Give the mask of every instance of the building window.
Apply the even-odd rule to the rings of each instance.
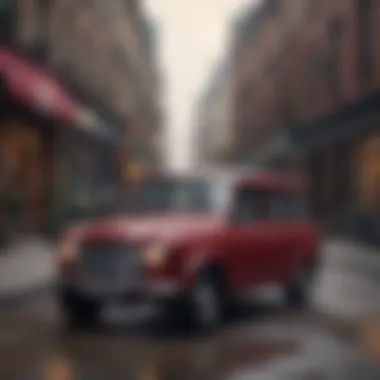
[[[358,76],[360,80],[366,80],[370,78],[371,74],[371,61],[372,57],[371,46],[372,38],[371,40],[372,22],[371,14],[373,6],[372,0],[356,0],[357,8],[357,50],[357,62]]]
[[[328,60],[329,65],[328,69],[330,77],[330,82],[333,94],[336,95],[340,95],[341,91],[340,65],[341,61],[342,44],[343,30],[343,25],[340,19],[334,19],[331,23],[329,27],[329,40],[330,50]]]

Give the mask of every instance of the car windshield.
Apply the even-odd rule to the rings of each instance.
[[[123,201],[123,207],[124,211],[153,211],[186,212],[216,212],[221,205],[218,188],[215,184],[204,179],[159,179],[155,178],[142,181],[131,188]]]

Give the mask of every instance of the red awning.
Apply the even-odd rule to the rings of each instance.
[[[77,123],[77,108],[75,103],[60,85],[57,80],[39,68],[11,52],[8,49],[0,47],[0,73],[8,90],[13,97],[39,111],[65,121]]]

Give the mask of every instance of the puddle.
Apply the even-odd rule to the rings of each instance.
[[[278,360],[285,357],[294,355],[300,348],[292,342],[268,340],[262,339],[249,340],[245,341],[230,339],[223,342],[216,343],[202,349],[198,353],[195,365],[198,376],[203,374],[205,378],[212,379],[224,378],[228,374],[232,374],[247,367],[258,367],[273,360]]]

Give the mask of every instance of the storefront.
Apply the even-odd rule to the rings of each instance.
[[[71,101],[54,79],[7,49],[0,48],[0,160],[0,188],[1,192],[3,217],[17,219],[17,228],[31,230],[40,228],[49,209],[55,169],[54,145],[56,130],[72,123],[75,119],[76,111],[75,103]]]
[[[375,132],[367,137],[362,143],[358,150],[356,160],[357,163],[355,173],[357,180],[357,187],[358,201],[362,209],[366,211],[380,210],[380,132]]]
[[[111,142],[105,142],[97,136],[80,133],[74,130],[65,130],[60,132],[59,145],[60,156],[65,158],[61,165],[60,192],[63,193],[67,200],[86,204],[100,202],[104,202],[117,192],[118,188],[122,185],[119,159],[117,153],[117,146]]]
[[[53,77],[9,51],[0,47],[0,189],[2,202],[1,213],[3,220],[11,198],[13,203],[18,202],[17,228],[31,230],[40,229],[49,218],[51,211],[64,194],[70,198],[83,194],[93,199],[99,199],[100,194],[110,193],[110,188],[118,186],[120,174],[116,153],[116,143],[96,117],[74,100]],[[6,217],[16,214],[12,211]]]
[[[288,155],[287,160],[297,155],[300,159],[299,166],[303,171],[309,185],[308,192],[314,214],[322,223],[330,228],[345,228],[345,225],[358,215],[367,212],[380,211],[380,188],[378,184],[380,180],[380,157],[378,153],[380,146],[379,128],[380,118],[379,106],[380,102],[380,93],[374,93],[369,97],[355,104],[349,105],[309,125],[303,126],[293,134],[294,143],[292,150]]]

